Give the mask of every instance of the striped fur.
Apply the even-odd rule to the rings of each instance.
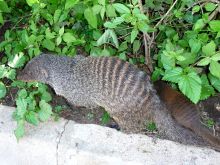
[[[38,81],[46,83],[52,86],[57,94],[63,96],[72,104],[89,107],[101,106],[105,108],[108,113],[112,116],[119,125],[122,131],[129,133],[138,133],[146,131],[146,122],[153,121],[156,123],[160,136],[168,139],[186,144],[191,144],[202,145],[206,144],[201,138],[190,131],[182,127],[175,122],[166,108],[160,100],[153,87],[148,76],[133,65],[114,57],[101,57],[97,58],[93,57],[83,58],[77,58],[77,62],[75,59],[43,54],[33,59],[28,63],[23,71],[19,74],[18,79],[26,81]],[[42,70],[47,71],[48,77],[46,77],[41,74]]]

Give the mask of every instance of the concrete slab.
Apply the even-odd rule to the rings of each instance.
[[[142,135],[132,134],[134,135],[127,135],[112,129],[90,124],[80,124],[62,119],[57,122],[51,121],[41,124],[37,127],[27,125],[26,130],[26,136],[18,142],[14,136],[13,131],[15,129],[16,125],[11,116],[14,110],[12,107],[0,106],[0,165],[40,165],[69,165],[67,164],[76,165],[141,165],[145,164],[148,165],[179,164],[218,165],[220,162],[220,153],[210,149],[191,146],[186,146],[166,140],[155,139]]]

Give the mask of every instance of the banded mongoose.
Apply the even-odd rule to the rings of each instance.
[[[153,121],[156,123],[160,136],[164,138],[186,144],[199,145],[204,145],[205,142],[198,136],[189,130],[182,127],[175,122],[166,108],[162,103],[156,93],[152,85],[148,76],[133,65],[130,64],[115,57],[90,57],[84,58],[80,56],[76,56],[76,58],[72,58],[64,56],[60,56],[43,54],[32,59],[25,67],[23,71],[19,74],[17,78],[24,81],[39,81],[50,85],[58,95],[64,96],[70,103],[81,106],[92,107],[102,106],[119,125],[122,131],[129,133],[139,133],[146,129],[146,121]]]
[[[156,83],[156,87],[161,100],[164,102],[174,118],[175,118],[177,122],[185,127],[190,129],[207,141],[214,147],[219,150],[220,150],[220,136],[216,134],[215,134],[209,129],[202,124],[201,121],[200,117],[199,112],[195,104],[192,103],[185,97],[179,92],[173,89],[165,83],[160,81]]]

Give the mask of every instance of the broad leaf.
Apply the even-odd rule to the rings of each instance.
[[[90,26],[96,29],[97,29],[97,18],[92,9],[91,8],[88,8],[84,11],[84,15]]]
[[[136,38],[138,34],[138,30],[137,29],[133,29],[131,33],[131,43],[133,43]]]
[[[51,51],[53,51],[55,48],[55,43],[48,39],[44,39],[42,45],[43,47]]]
[[[121,13],[122,14],[129,14],[130,13],[130,9],[123,4],[119,3],[114,3],[113,6],[117,12]]]
[[[26,59],[23,53],[18,53],[20,54],[17,54],[13,56],[10,57],[8,63],[9,66],[13,68],[18,68],[22,67],[25,63]]]
[[[220,65],[217,61],[213,61],[213,59],[210,63],[209,69],[212,75],[217,76],[215,77],[220,78]]]
[[[24,120],[23,119],[18,121],[17,122],[17,127],[14,132],[15,135],[18,141],[21,137],[23,137],[25,132],[24,127]]]
[[[199,101],[201,93],[201,80],[200,78],[196,73],[192,72],[185,75],[181,76],[178,83],[179,88],[185,96],[186,95],[193,103],[197,103]]]
[[[204,100],[211,96],[215,94],[215,90],[214,89],[209,83],[207,76],[203,74],[201,77],[202,84],[202,88],[201,93],[200,100]]]
[[[21,118],[23,118],[25,114],[27,111],[27,101],[23,98],[18,98],[16,101],[17,108],[16,109],[17,113],[16,114]]]
[[[191,49],[191,52],[194,53],[198,53],[200,51],[201,47],[201,42],[198,40],[194,39],[190,39],[189,41],[189,45]]]
[[[164,75],[162,79],[168,81],[176,83],[178,83],[180,79],[182,74],[183,74],[183,69],[179,67],[176,67],[176,68],[168,70],[166,70]]]
[[[66,0],[65,7],[65,9],[69,9],[75,6],[79,1],[80,0]]]
[[[211,61],[210,57],[205,57],[207,58],[204,58],[197,63],[198,66],[204,66],[208,65]]]
[[[5,97],[6,93],[6,89],[5,85],[1,82],[0,83],[0,99],[4,97]]]
[[[202,51],[205,55],[209,56],[215,54],[216,45],[213,40],[212,42],[211,40],[211,42],[202,47]]]
[[[220,78],[218,78],[212,75],[213,74],[208,74],[208,77],[210,81],[212,86],[219,92],[220,92]]]
[[[64,33],[62,37],[65,42],[68,43],[74,42],[76,39],[72,33],[66,32],[68,33]]]
[[[215,32],[220,32],[220,20],[212,20],[214,21],[210,21],[209,24],[210,28]]]
[[[39,104],[40,110],[38,113],[39,117],[40,120],[43,121],[47,121],[50,117],[52,114],[52,108],[50,104],[46,103],[46,101],[45,100],[41,100]]]
[[[30,123],[36,126],[38,125],[39,121],[37,117],[37,114],[35,112],[31,111],[29,111],[25,116],[26,120]]]

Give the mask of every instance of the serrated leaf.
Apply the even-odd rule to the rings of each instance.
[[[52,43],[52,41],[48,39],[44,39],[42,45],[43,47],[51,51],[53,51],[55,49],[55,45],[53,41]]]
[[[31,111],[28,111],[30,112],[25,115],[25,119],[30,123],[36,126],[38,125],[39,121],[37,117],[37,114],[35,112]]]
[[[24,127],[24,120],[18,120],[17,123],[17,127],[14,132],[15,135],[17,140],[18,140],[23,137],[25,132]]]
[[[189,41],[189,45],[191,49],[191,52],[194,53],[198,53],[200,51],[201,47],[201,42],[198,40],[194,39],[190,39]]]
[[[27,111],[27,101],[23,98],[17,98],[16,103],[17,108],[16,109],[16,114],[21,118],[23,118],[25,114]]]
[[[50,104],[46,103],[46,101],[45,100],[41,100],[39,104],[40,110],[38,113],[39,117],[40,120],[43,121],[47,121],[50,117],[52,114],[52,108]]]
[[[61,37],[64,33],[64,25],[61,29],[60,27],[59,34]]]
[[[62,11],[60,10],[62,9],[59,9],[55,10],[54,14],[54,18],[52,19],[54,19],[54,23],[57,23],[60,17]]]
[[[192,12],[195,13],[200,11],[200,6],[199,5],[195,5],[192,9]]]
[[[44,101],[48,102],[52,100],[51,94],[49,92],[45,91],[44,91],[41,96],[41,100],[46,100]]]
[[[210,57],[205,57],[207,58],[204,58],[197,63],[198,66],[204,66],[208,65],[211,61]]]
[[[214,89],[209,83],[207,76],[203,74],[201,77],[202,87],[201,93],[200,100],[202,100],[206,99],[212,95],[214,95],[215,92]]]
[[[140,48],[141,44],[139,40],[135,40],[133,44],[133,53],[137,53],[137,52]]]
[[[91,8],[87,8],[84,12],[84,15],[86,19],[90,26],[96,29],[97,29],[97,18],[92,9]]]
[[[125,51],[128,47],[127,42],[125,41],[123,42],[122,42],[118,49],[119,52]]]
[[[198,19],[200,20],[196,20],[198,21],[194,24],[193,29],[196,31],[198,31],[202,29],[205,25],[205,23],[203,19]]]
[[[2,12],[9,13],[10,11],[10,9],[7,4],[4,0],[3,1],[1,0],[0,3],[0,11]]]
[[[32,6],[34,4],[39,3],[39,0],[26,0],[27,4],[30,6]]]
[[[213,3],[209,2],[205,4],[205,7],[206,11],[210,11],[209,12],[213,11],[216,7],[217,6]]]
[[[117,26],[117,24],[115,24],[109,21],[108,21],[104,23],[104,26],[107,28],[116,28]]]
[[[130,14],[130,9],[123,4],[119,3],[114,3],[113,6],[117,12],[121,13],[122,14]]]
[[[212,86],[219,92],[220,92],[220,78],[218,78],[212,75],[213,74],[208,74],[208,77],[210,81]]]
[[[110,35],[115,46],[117,49],[119,46],[118,39],[114,30],[110,30],[110,34],[108,35]]]
[[[164,68],[169,70],[170,69],[174,68],[175,66],[175,58],[173,57],[171,57],[167,55],[166,54],[164,50],[163,53],[161,55],[161,61]]]
[[[114,7],[113,8],[112,4],[108,4],[110,5],[107,5],[106,11],[106,15],[109,17],[115,17],[118,15],[116,15]]]
[[[220,53],[218,53],[214,55],[210,58],[215,61],[219,61],[220,59]]]
[[[6,88],[4,84],[5,83],[0,82],[0,99],[4,97],[5,97],[6,93]]]
[[[26,59],[23,53],[18,53],[20,54],[15,54],[15,55],[10,57],[8,63],[9,66],[13,68],[19,68],[23,66],[24,66]]]
[[[220,64],[216,61],[211,60],[209,68],[211,74],[217,77],[218,78],[220,78]]]
[[[66,32],[68,33],[64,33],[62,37],[65,42],[68,43],[74,42],[76,39],[72,33]]]
[[[71,8],[75,6],[79,1],[80,0],[66,0],[65,7],[66,10]]]
[[[209,22],[209,25],[211,29],[215,32],[220,32],[220,20],[213,20]]]
[[[18,95],[18,98],[24,98],[24,100],[27,96],[27,92],[26,89],[23,89],[19,91],[17,95]]]
[[[179,67],[174,68],[169,70],[166,70],[164,75],[162,79],[163,80],[170,81],[171,82],[178,83],[183,72],[183,69]]]
[[[192,72],[186,75],[182,75],[179,80],[178,84],[179,88],[183,94],[187,96],[193,103],[197,103],[199,101],[201,93],[201,80],[200,78],[196,73]]]
[[[215,54],[216,45],[213,40],[212,42],[211,40],[211,42],[202,47],[202,51],[205,55],[209,56]]]
[[[97,44],[97,46],[99,46],[108,42],[110,35],[110,30],[109,29],[105,31],[102,36],[98,39]]]
[[[138,34],[138,30],[137,29],[133,29],[131,33],[131,43],[133,43],[136,38]]]

